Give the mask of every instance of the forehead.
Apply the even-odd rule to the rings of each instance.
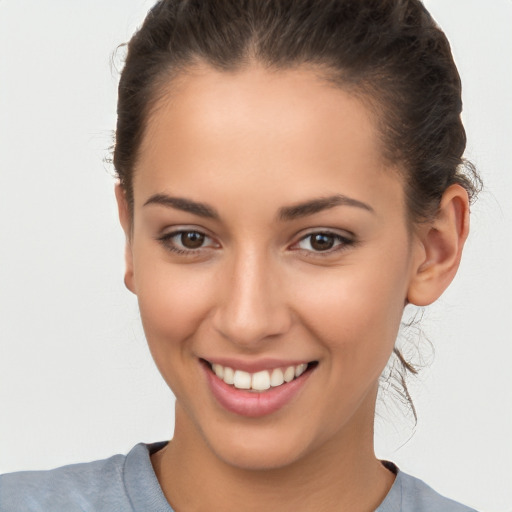
[[[382,154],[376,120],[373,113],[358,98],[324,79],[317,73],[307,68],[273,71],[255,65],[238,72],[217,71],[207,66],[195,68],[172,81],[164,88],[149,118],[134,179],[134,200],[167,189],[183,188],[190,196],[190,187],[205,193],[220,185],[234,193],[268,184],[267,196],[274,191],[288,196],[282,200],[299,201],[314,194],[329,195],[333,186],[343,189],[335,192],[354,195],[377,196],[384,185],[401,189],[398,174],[387,169]]]

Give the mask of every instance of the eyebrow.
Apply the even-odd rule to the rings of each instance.
[[[290,206],[281,208],[278,213],[278,219],[282,221],[289,221],[304,217],[339,206],[350,206],[360,208],[375,214],[374,209],[369,205],[361,201],[342,195],[333,195],[333,196],[317,198]],[[205,203],[193,201],[193,200],[181,197],[175,197],[164,194],[155,194],[148,199],[143,206],[154,204],[177,209],[205,218],[219,220],[220,216],[215,208]]]
[[[170,207],[190,213],[205,218],[218,220],[220,217],[217,211],[212,207],[204,203],[194,201],[189,199],[178,197],[174,197],[164,194],[155,194],[148,199],[144,204],[144,206],[155,204],[163,206]]]
[[[333,196],[318,198],[310,200],[288,207],[284,207],[279,210],[278,218],[283,221],[288,221],[307,216],[338,206],[348,206],[360,208],[375,214],[375,210],[369,205],[361,201],[342,195],[333,195]]]

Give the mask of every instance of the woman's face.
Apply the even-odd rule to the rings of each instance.
[[[206,67],[198,68],[173,83],[149,119],[134,178],[134,219],[128,254],[127,284],[138,296],[145,333],[156,364],[177,398],[176,432],[185,431],[219,458],[235,465],[248,468],[279,467],[326,448],[370,446],[378,378],[391,353],[420,249],[407,227],[402,184],[395,171],[385,167],[373,118],[359,100],[317,78],[312,71],[301,69],[273,72],[254,66],[237,73],[218,72]]]

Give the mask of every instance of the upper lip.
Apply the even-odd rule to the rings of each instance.
[[[255,360],[248,360],[226,357],[214,357],[210,358],[201,358],[211,364],[218,364],[225,367],[229,367],[236,370],[241,370],[250,373],[254,373],[265,370],[271,370],[277,368],[285,368],[291,366],[295,366],[312,362],[312,359],[286,359],[262,358]]]

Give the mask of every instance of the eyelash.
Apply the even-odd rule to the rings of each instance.
[[[174,241],[173,243],[173,239],[188,233],[194,233],[204,237],[206,241],[206,239],[211,240],[211,237],[202,232],[198,230],[190,229],[184,229],[161,235],[163,236],[158,237],[158,241],[160,241],[165,248],[177,254],[187,256],[196,256],[206,248],[211,246],[202,246],[196,249],[185,248],[185,249],[178,247]]]
[[[300,238],[300,240],[291,246],[298,248],[293,250],[301,251],[309,257],[326,257],[340,251],[346,250],[350,247],[356,245],[356,240],[328,230],[320,230],[318,231],[311,232]],[[334,246],[323,251],[319,251],[304,249],[297,247],[300,243],[310,239],[309,245],[311,245],[311,241],[314,236],[323,236],[334,239]]]
[[[336,252],[345,250],[356,244],[356,240],[347,237],[328,230],[319,230],[307,234],[303,236],[296,242],[292,245],[292,249],[300,251],[310,257],[319,257],[330,255]],[[167,250],[183,256],[196,256],[201,253],[204,249],[214,246],[214,244],[199,247],[195,249],[184,249],[177,246],[173,239],[188,233],[194,233],[204,237],[205,240],[213,240],[208,235],[198,230],[189,229],[189,230],[184,229],[165,234],[157,238]],[[335,245],[331,248],[324,251],[317,251],[305,249],[301,249],[298,245],[302,242],[315,236],[322,235],[334,239]]]

